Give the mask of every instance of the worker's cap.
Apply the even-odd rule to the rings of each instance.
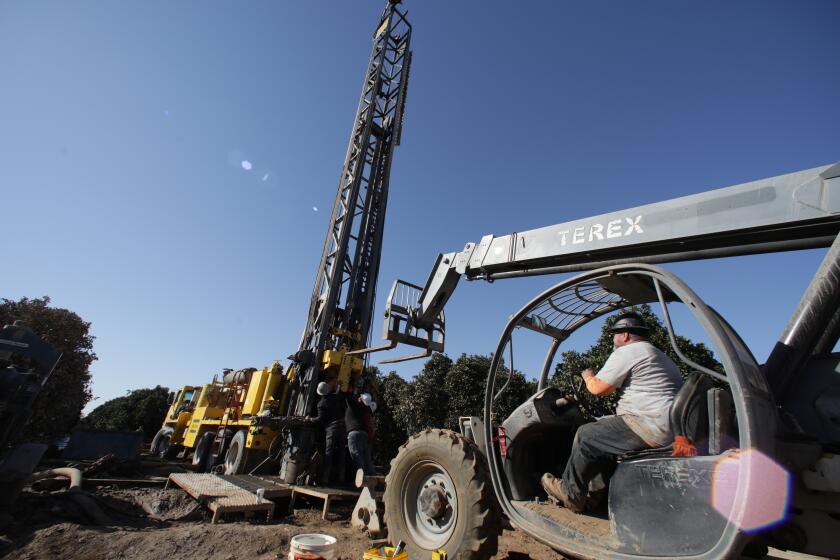
[[[326,382],[320,382],[317,387],[316,392],[317,390],[317,394],[322,396],[327,395],[330,391],[330,385]]]
[[[375,401],[371,401],[369,407],[372,413],[375,413],[378,407],[377,403]]]
[[[373,401],[371,395],[367,393],[363,393],[360,397],[361,403],[370,408],[371,404]]]
[[[647,335],[651,331],[640,314],[631,312],[620,315],[615,322],[610,328],[611,333],[629,332],[634,334]]]

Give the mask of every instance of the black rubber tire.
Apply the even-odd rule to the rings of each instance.
[[[228,475],[244,473],[246,461],[245,459],[247,452],[245,446],[247,438],[247,430],[242,429],[236,432],[231,439],[227,446],[227,450],[224,461],[224,474]]]
[[[384,494],[385,516],[390,542],[405,541],[410,560],[427,560],[434,549],[442,548],[447,551],[448,557],[459,560],[484,560],[496,554],[501,526],[501,518],[492,488],[483,456],[476,445],[455,432],[438,429],[429,429],[414,435],[401,447],[397,456],[392,460]],[[418,526],[422,524],[416,514],[421,482],[435,475],[435,469],[439,469],[441,478],[450,480],[454,488],[456,506],[454,519],[446,532],[438,534]],[[426,542],[419,542],[415,535],[420,535]],[[451,498],[446,501],[451,505]]]
[[[203,434],[196,445],[193,456],[192,463],[198,472],[207,472],[209,465],[213,445],[215,436],[215,432],[210,431]]]
[[[150,455],[155,456],[161,456],[164,450],[170,447],[168,443],[173,432],[173,428],[169,427],[162,427],[155,435],[150,446]]]

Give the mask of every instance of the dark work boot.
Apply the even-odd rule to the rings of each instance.
[[[581,513],[584,508],[584,504],[580,504],[570,498],[567,491],[563,480],[555,477],[552,473],[545,473],[541,479],[541,483],[549,498],[552,502],[559,506],[564,507],[575,513]]]

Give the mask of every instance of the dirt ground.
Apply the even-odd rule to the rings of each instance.
[[[321,503],[311,503],[301,500],[292,515],[278,516],[271,522],[248,520],[236,515],[221,523],[211,524],[209,513],[179,489],[145,488],[120,489],[106,486],[93,492],[94,499],[110,521],[103,525],[92,524],[80,506],[66,492],[44,493],[25,491],[17,501],[0,535],[0,557],[12,560],[37,560],[49,558],[96,560],[137,558],[163,560],[194,560],[198,558],[209,560],[272,560],[288,558],[290,539],[297,534],[319,532],[333,535],[339,540],[341,559],[360,560],[370,541],[364,533],[350,526],[349,519],[352,506],[335,504],[327,520],[321,519]],[[518,530],[506,529],[500,538],[497,560],[562,560],[562,556]],[[769,559],[811,559],[817,557],[772,551]]]
[[[97,503],[112,522],[102,527],[86,523],[85,515],[75,502],[64,493],[48,494],[25,492],[16,504],[0,545],[0,557],[18,560],[57,558],[93,560],[119,558],[148,558],[166,560],[231,560],[238,559],[269,560],[288,558],[290,538],[301,533],[324,532],[339,538],[341,559],[360,560],[369,542],[367,535],[349,525],[350,506],[335,505],[327,521],[321,519],[320,503],[299,502],[293,514],[277,518],[270,523],[245,520],[241,516],[231,515],[230,520],[212,525],[208,514],[180,490],[102,488],[95,493]],[[501,537],[497,559],[558,560],[561,556],[517,530],[506,530]]]

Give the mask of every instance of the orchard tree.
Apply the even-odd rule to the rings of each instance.
[[[581,406],[584,416],[591,418],[605,415],[613,414],[619,398],[619,391],[607,397],[595,397],[585,389],[580,374],[584,369],[600,370],[613,350],[613,335],[609,331],[619,315],[614,315],[607,318],[602,327],[601,335],[594,345],[584,352],[570,351],[563,352],[548,385],[557,387],[566,394],[577,394],[581,399]],[[656,314],[646,304],[628,309],[640,314],[650,329],[649,339],[650,343],[666,353],[680,369],[684,379],[692,368],[680,360],[671,346],[667,331]],[[713,370],[723,373],[722,365],[715,359],[712,351],[704,343],[694,343],[688,338],[677,335],[676,341],[680,351],[692,361]]]
[[[486,356],[462,354],[450,368],[445,380],[445,390],[448,396],[448,412],[444,427],[457,431],[459,430],[458,420],[460,416],[482,416],[486,381],[491,359]]]
[[[408,394],[409,384],[393,371],[385,375],[379,375],[380,396],[377,401],[378,407],[374,416],[376,429],[373,452],[375,465],[388,465],[396,455],[400,446],[407,441],[409,435],[403,419],[398,418],[398,410],[402,403],[406,402]]]
[[[156,387],[130,391],[124,396],[109,400],[97,407],[82,419],[81,425],[85,427],[112,430],[127,430],[131,431],[141,428],[147,438],[152,438],[161,427],[165,415],[169,407],[168,402],[169,388],[157,386]]]
[[[405,396],[395,411],[395,418],[406,430],[407,434],[414,434],[426,428],[441,428],[445,426],[448,417],[449,403],[449,395],[446,389],[446,379],[453,361],[445,355],[436,353],[425,363],[421,371],[413,380],[405,392]]]
[[[449,397],[449,411],[445,427],[459,432],[459,416],[476,416],[482,419],[484,405],[487,379],[492,360],[492,356],[462,354],[450,369],[446,379],[446,390]],[[533,386],[529,385],[522,373],[516,370],[510,375],[510,369],[501,364],[496,379],[494,396],[498,395],[497,401],[493,403],[494,422],[501,422],[532,394]]]
[[[494,421],[499,424],[509,417],[515,409],[536,392],[537,386],[537,382],[527,380],[523,374],[514,368],[513,374],[509,377],[510,370],[503,365],[498,369],[500,370],[496,377],[495,390],[497,398],[493,405]]]
[[[33,406],[32,414],[21,435],[21,439],[47,441],[66,434],[77,424],[82,410],[91,398],[90,384],[91,378],[89,369],[92,362],[97,359],[93,349],[94,337],[89,333],[90,323],[84,321],[75,313],[67,309],[50,307],[50,297],[32,299],[24,298],[17,301],[6,299],[0,300],[0,325],[10,324],[19,319],[63,355],[46,385],[41,391]]]

